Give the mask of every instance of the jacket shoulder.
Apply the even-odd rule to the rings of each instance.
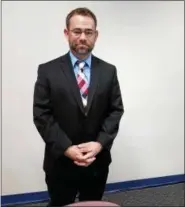
[[[59,67],[60,64],[62,59],[65,55],[61,56],[60,56],[56,58],[50,60],[39,64],[38,67],[38,73],[44,73],[42,72],[46,73],[45,72],[47,73],[52,70],[52,71]]]
[[[99,58],[95,56],[93,57],[102,65],[104,69],[111,70],[116,70],[116,66],[113,64],[103,59]]]
[[[61,57],[58,57],[54,59],[49,60],[45,62],[39,64],[40,67],[48,67],[52,65],[58,64],[62,58],[64,56],[59,56]]]

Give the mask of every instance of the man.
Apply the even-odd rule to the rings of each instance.
[[[118,132],[120,120],[124,111],[122,101],[120,89],[117,77],[116,67],[96,57],[92,53],[93,49],[98,36],[97,25],[97,20],[94,14],[88,8],[77,8],[69,13],[66,19],[66,29],[63,31],[69,43],[70,50],[67,54],[43,64],[39,65],[38,71],[38,75],[34,90],[34,104],[33,108],[34,122],[38,131],[43,139],[46,146],[45,150],[44,167],[49,195],[51,199],[50,206],[63,206],[74,202],[77,194],[79,194],[79,201],[92,200],[101,200],[103,195],[111,161],[110,149]]]

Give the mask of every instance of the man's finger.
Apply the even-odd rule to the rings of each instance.
[[[79,144],[78,147],[80,148],[84,148],[88,147],[89,143],[81,143],[83,144]]]
[[[79,166],[87,166],[87,163],[84,162],[74,161],[75,164]]]
[[[86,167],[90,165],[96,158],[94,157],[88,159],[84,162],[76,161],[73,162],[77,165],[80,166],[86,166]]]
[[[76,159],[79,160],[79,161],[84,159],[83,156],[84,158],[83,154],[79,153],[81,154],[77,154],[76,157]]]
[[[92,151],[90,152],[88,152],[88,153],[84,155],[82,159],[85,160],[87,160],[93,157],[94,157],[94,155]]]
[[[86,160],[87,163],[91,163],[97,158],[93,157]]]
[[[88,148],[81,148],[79,149],[81,153],[86,153],[92,151]]]

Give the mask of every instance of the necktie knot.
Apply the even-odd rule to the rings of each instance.
[[[77,61],[76,63],[78,66],[81,71],[84,67],[85,65],[85,62],[83,61]]]

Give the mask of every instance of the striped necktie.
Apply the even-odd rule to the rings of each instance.
[[[85,62],[81,62],[77,61],[78,68],[77,81],[80,91],[82,99],[82,100],[84,107],[87,105],[88,88],[88,83],[84,73],[84,70]]]

